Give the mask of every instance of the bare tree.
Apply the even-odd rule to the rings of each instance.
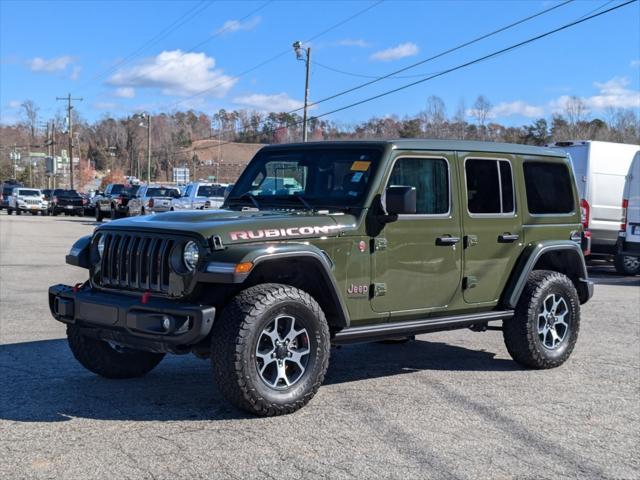
[[[569,135],[573,138],[581,138],[589,136],[589,130],[587,120],[589,110],[584,100],[576,96],[570,96],[567,100],[564,106],[564,111],[569,127]]]
[[[428,97],[425,111],[423,117],[426,121],[425,132],[428,136],[435,138],[444,138],[444,133],[443,128],[446,122],[446,107],[444,102],[440,97],[433,95]]]
[[[36,105],[32,100],[25,100],[21,105],[26,121],[27,127],[29,128],[31,141],[33,142],[35,138],[36,134],[38,114],[39,109]]]
[[[457,138],[461,139],[465,139],[466,123],[466,106],[464,98],[461,98],[459,102],[458,107],[455,114],[453,119],[455,124]]]
[[[483,95],[479,95],[474,103],[473,108],[473,115],[476,119],[480,127],[483,140],[486,139],[486,121],[491,111],[492,105],[488,99]]]

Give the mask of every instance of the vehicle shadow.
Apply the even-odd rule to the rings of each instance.
[[[589,264],[588,269],[589,277],[597,285],[628,286],[640,287],[640,276],[626,276],[619,274],[611,263],[599,261],[601,262],[593,262]]]
[[[223,398],[213,382],[209,362],[190,356],[169,356],[153,371],[143,378],[126,380],[111,380],[96,376],[79,365],[70,352],[65,339],[12,344],[0,345],[0,419],[23,422],[54,422],[65,421],[75,417],[108,420],[160,421],[171,420],[210,421],[253,417],[230,406]],[[324,384],[338,384],[370,378],[386,377],[427,370],[504,371],[519,370],[519,366],[510,360],[494,359],[494,353],[467,349],[441,343],[418,340],[406,344],[390,345],[376,344],[354,345],[332,350],[331,365]]]

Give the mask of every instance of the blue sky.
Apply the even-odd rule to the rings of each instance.
[[[363,76],[381,76],[559,3],[546,1],[266,1],[0,1],[0,7],[0,121],[8,124],[20,118],[20,102],[31,98],[40,108],[42,121],[52,117],[64,106],[54,98],[69,93],[85,98],[77,107],[82,116],[92,121],[106,114],[125,116],[141,109],[156,112],[191,108],[211,113],[220,109],[291,110],[301,105],[304,87],[304,62],[296,61],[291,42],[312,40],[311,99],[315,101],[368,80],[332,71],[325,67]],[[499,57],[329,117],[344,124],[384,115],[412,116],[423,109],[430,94],[443,97],[452,116],[463,98],[468,109],[479,94],[484,94],[494,106],[492,117],[505,124],[522,124],[560,109],[569,94],[584,98],[593,116],[602,115],[607,107],[640,108],[640,5],[636,3]],[[513,29],[406,72],[402,75],[424,75],[460,64],[574,20],[598,8],[610,8],[623,0],[578,1],[571,3]],[[418,78],[389,79],[313,108],[312,114],[318,114],[410,82]],[[281,53],[279,57],[247,73],[242,73]],[[370,6],[369,10],[350,20],[345,20]]]

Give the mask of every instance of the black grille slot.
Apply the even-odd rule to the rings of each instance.
[[[176,244],[175,238],[145,236],[136,234],[113,232],[100,233],[105,236],[104,249],[97,278],[98,283],[101,287],[160,293],[169,293],[170,264],[171,251]]]

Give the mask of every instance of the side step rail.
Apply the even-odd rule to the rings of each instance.
[[[441,317],[433,317],[425,319],[400,322],[390,322],[344,329],[336,334],[331,343],[343,344],[376,341],[383,339],[447,330],[465,328],[475,324],[501,320],[507,320],[513,317],[514,313],[511,309],[504,311],[496,311]]]

